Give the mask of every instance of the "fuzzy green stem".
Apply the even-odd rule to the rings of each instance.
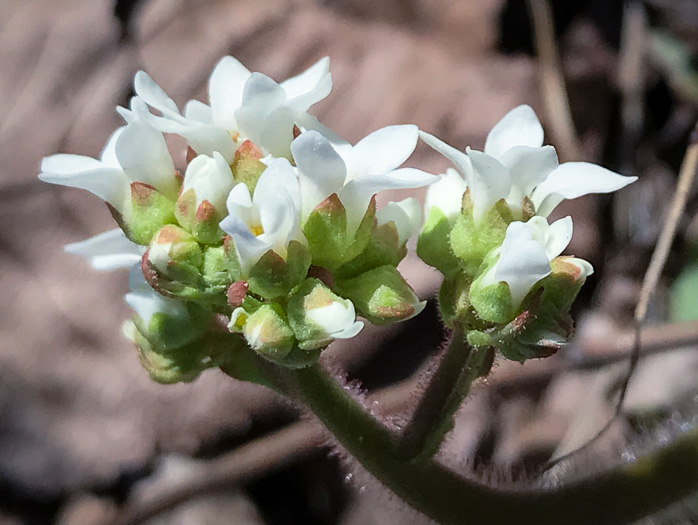
[[[488,350],[475,350],[466,343],[461,330],[455,330],[445,353],[417,405],[409,424],[405,429],[401,438],[401,452],[407,459],[418,458],[422,460],[428,459],[435,455],[446,436],[453,428],[455,414],[468,393],[473,382],[479,377],[488,373],[492,363],[492,352]]]
[[[629,523],[661,510],[698,490],[698,430],[693,430],[679,437],[670,445],[632,463],[619,466],[608,472],[550,490],[530,488],[493,487],[472,479],[463,478],[435,461],[408,461],[401,455],[392,433],[374,418],[336,381],[317,364],[304,369],[283,371],[281,375],[342,445],[374,476],[409,505],[440,523],[447,525],[474,523],[481,525],[526,524],[564,524],[576,525]]]

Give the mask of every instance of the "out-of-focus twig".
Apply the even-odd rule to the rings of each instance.
[[[635,169],[635,153],[643,126],[644,118],[643,100],[644,84],[644,68],[646,52],[647,24],[645,9],[640,1],[626,3],[623,21],[622,38],[619,59],[618,83],[622,97],[621,109],[622,132],[620,137],[621,143],[621,171],[626,174],[631,174]]]
[[[496,373],[487,381],[493,388],[511,390],[519,390],[528,386],[535,386],[548,382],[552,378],[563,373],[578,371],[589,371],[598,369],[625,361],[631,357],[635,343],[635,332],[631,330],[621,334],[615,338],[593,343],[593,353],[580,359],[551,362],[541,361],[545,368],[529,366],[520,370],[514,369],[510,372]],[[671,351],[698,345],[698,322],[694,321],[664,324],[643,328],[641,332],[641,345],[640,358],[645,358]]]
[[[646,318],[649,302],[656,288],[678,228],[679,222],[684,212],[688,196],[698,169],[698,121],[691,137],[681,168],[677,185],[671,205],[648,268],[644,277],[638,303],[635,310],[634,319],[635,330],[633,347],[630,353],[630,360],[628,370],[619,389],[619,395],[614,414],[604,426],[588,441],[580,447],[544,465],[546,470],[587,448],[601,437],[611,426],[614,421],[621,413],[632,376],[640,357],[641,351],[641,338],[642,328]]]
[[[551,10],[548,0],[527,0],[533,23],[537,54],[540,62],[540,76],[543,93],[543,103],[555,137],[560,155],[563,160],[582,160],[582,150],[574,126],[557,48],[555,41],[555,34]]]
[[[137,525],[202,495],[230,489],[307,457],[327,442],[323,427],[313,421],[301,421],[289,425],[273,433],[249,442],[230,452],[203,464],[202,472],[178,481],[147,498],[128,503],[114,521],[112,525]],[[381,412],[387,414],[396,412],[409,400],[416,385],[416,380],[411,378],[377,392],[371,399],[377,401]]]

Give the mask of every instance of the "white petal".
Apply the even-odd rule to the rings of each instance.
[[[583,259],[574,257],[570,257],[566,259],[566,262],[573,264],[578,267],[580,271],[580,276],[577,278],[585,278],[593,274],[594,272],[593,266],[587,261]]]
[[[250,268],[272,247],[270,243],[266,242],[263,238],[255,236],[249,229],[248,224],[241,218],[231,214],[220,223],[220,227],[229,234],[234,240],[240,265],[244,275],[248,273]]]
[[[551,260],[560,255],[567,247],[572,238],[573,232],[573,222],[571,217],[567,216],[556,221],[549,226],[548,233],[548,237],[545,244],[545,249],[549,259]]]
[[[242,132],[259,146],[263,146],[260,142],[265,125],[266,118],[272,111],[285,103],[287,99],[284,89],[270,78],[260,73],[253,73],[245,85],[241,107],[235,113],[236,120]]]
[[[306,313],[308,319],[319,326],[328,336],[337,339],[346,339],[351,338],[358,334],[363,327],[363,323],[356,321],[355,309],[351,301],[347,300],[342,302],[336,301],[321,307],[308,310]]]
[[[148,105],[161,112],[162,116],[168,118],[175,118],[180,117],[180,113],[176,104],[149,75],[142,71],[137,71],[134,83],[135,91],[140,98]]]
[[[277,159],[263,172],[258,181],[253,199],[253,205],[259,210],[260,220],[263,231],[259,238],[270,245],[278,255],[286,258],[288,243],[293,239],[304,242],[304,237],[300,229],[300,202],[294,199],[287,188],[293,189],[293,184],[298,184],[290,165],[285,159]]]
[[[449,220],[455,217],[461,213],[463,196],[467,188],[467,184],[461,175],[454,168],[448,168],[440,180],[430,186],[427,190],[425,202],[425,213],[427,218],[432,208],[440,209]]]
[[[129,281],[128,279],[129,290],[132,292],[154,292],[153,288],[150,285],[146,280],[143,274],[141,268],[140,264],[131,267],[129,274]]]
[[[209,99],[216,124],[234,130],[237,126],[235,111],[241,107],[245,85],[251,74],[249,70],[236,59],[230,56],[226,56],[220,60],[213,70],[209,82]]]
[[[551,269],[549,260],[542,244],[533,237],[531,229],[524,223],[516,221],[509,224],[501,249],[500,257],[493,269],[493,279],[498,282],[502,281],[508,283],[511,292],[512,304],[515,308],[520,305],[525,296],[538,281],[550,274]]]
[[[524,196],[530,196],[534,188],[548,177],[550,173],[559,166],[555,149],[551,146],[545,146],[538,148],[534,148],[526,146],[515,146],[502,155],[499,160],[509,170],[512,184],[512,194],[508,200],[514,206],[520,206]]]
[[[258,142],[261,148],[275,157],[281,157],[290,158],[290,144],[294,138],[293,132],[296,119],[296,114],[288,105],[281,105],[267,114],[261,121]]]
[[[197,100],[191,100],[186,103],[184,111],[185,118],[208,125],[214,125],[214,115],[211,107]]]
[[[323,57],[314,64],[300,74],[283,81],[281,85],[284,89],[289,100],[305,95],[316,89],[318,86],[326,83],[329,78],[330,86],[332,89],[332,79],[330,75],[330,57]],[[325,98],[329,93],[329,89],[326,94],[318,100]]]
[[[229,215],[240,217],[246,225],[250,223],[254,217],[251,215],[252,201],[252,197],[246,184],[242,183],[236,184],[227,196],[226,205]],[[220,227],[225,231],[228,231],[224,225],[226,218],[220,223]]]
[[[108,202],[118,210],[123,212],[123,206],[129,192],[129,181],[124,172],[120,168],[104,167],[99,161],[76,155],[59,154],[43,159],[41,167],[42,171],[39,175],[39,179],[45,182],[55,184],[87,190],[103,200]]]
[[[232,163],[237,146],[226,129],[219,127],[196,123],[193,123],[176,132],[184,137],[195,152],[211,156],[216,152],[220,153],[229,164]]]
[[[328,139],[316,131],[308,131],[303,133],[291,143],[291,150],[299,172],[300,186],[302,197],[302,208],[303,216],[307,217],[314,208],[332,194],[341,192],[346,175],[346,166],[343,160],[330,143]]]
[[[111,270],[121,268],[129,268],[139,263],[146,248],[133,243],[125,236],[122,230],[117,228],[103,233],[83,241],[66,245],[63,249],[69,253],[79,255],[87,258],[92,267],[98,270]]]
[[[344,187],[338,195],[347,212],[347,231],[354,232],[358,227],[366,212],[372,196],[383,190],[394,189],[411,189],[428,185],[437,181],[438,177],[413,168],[403,168],[380,175],[372,175],[350,181]]]
[[[476,221],[480,220],[486,212],[490,210],[497,201],[508,196],[511,190],[511,180],[508,170],[496,159],[488,154],[467,148],[467,153],[472,165],[472,179],[469,183],[471,197],[473,204],[473,215]]]
[[[397,202],[391,201],[382,209],[377,212],[376,218],[379,226],[390,222],[394,222],[398,235],[398,241],[399,245],[403,245],[408,239],[418,231],[422,220],[421,206],[419,202],[416,198],[411,197]]]
[[[205,199],[209,202],[218,210],[222,212],[225,208],[227,198],[235,183],[230,167],[223,157],[216,151],[213,158],[206,155],[199,155],[190,162],[186,171],[182,188],[182,194],[191,189],[195,191],[197,208]]]
[[[289,101],[297,111],[306,111],[309,107],[323,99],[330,93],[332,86],[332,80],[329,71],[330,62],[329,57],[324,57],[302,73],[283,82],[281,84],[287,95]]]
[[[487,136],[484,152],[498,158],[505,154],[508,150],[516,146],[540,147],[543,143],[544,131],[533,109],[527,105],[522,105],[515,108],[505,115],[492,129]]]
[[[416,147],[418,136],[418,128],[413,125],[394,125],[382,128],[370,134],[357,143],[352,150],[350,156],[347,160],[350,180],[369,175],[380,175],[395,169],[407,160]]]
[[[69,175],[78,172],[95,170],[104,168],[103,163],[93,158],[85,156],[72,154],[55,154],[43,159],[41,165],[41,171],[52,173],[58,175]]]
[[[317,131],[329,141],[332,145],[332,146],[343,159],[348,157],[353,146],[328,127],[323,124],[315,117],[307,113],[304,113],[296,116],[296,123],[303,132],[313,130]]]
[[[260,200],[273,199],[275,195],[282,189],[291,197],[295,209],[300,210],[301,204],[301,195],[299,179],[294,168],[287,159],[283,158],[273,160],[262,174],[259,180],[262,181],[261,187],[258,180],[257,186],[259,188],[259,196],[257,196],[258,190],[255,190],[255,200]]]
[[[463,152],[449,145],[435,136],[420,130],[419,134],[420,138],[428,145],[440,153],[454,164],[460,173],[465,177],[466,181],[469,181],[470,177],[471,167],[470,160],[464,151]]]
[[[101,154],[100,159],[101,163],[105,166],[107,166],[121,169],[122,167],[117,157],[116,150],[116,144],[124,130],[125,130],[127,126],[122,126],[113,132],[109,138]]]
[[[124,171],[131,181],[149,184],[170,198],[176,199],[178,188],[174,165],[162,133],[141,122],[134,122],[126,126],[116,142],[116,156]]]
[[[140,291],[129,293],[125,295],[125,301],[137,314],[142,320],[147,327],[154,315],[159,313],[168,316],[184,320],[189,317],[186,307],[183,301],[166,298],[154,291]]]
[[[569,162],[561,165],[550,174],[533,192],[532,200],[536,208],[536,213],[543,216],[548,216],[563,199],[573,199],[585,195],[595,193],[609,193],[622,188],[635,181],[638,177],[626,177],[594,164],[582,162]]]

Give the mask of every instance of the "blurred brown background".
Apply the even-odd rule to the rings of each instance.
[[[558,145],[545,107],[528,11],[523,0],[90,0],[0,0],[0,370],[0,524],[108,524],[119,511],[196,483],[214,471],[232,477],[245,468],[224,462],[239,446],[293,423],[299,413],[262,388],[236,383],[211,370],[191,385],[161,386],[150,381],[119,327],[129,313],[122,300],[127,275],[93,273],[84,261],[62,252],[62,246],[114,227],[105,205],[86,193],[42,184],[36,178],[41,157],[60,151],[96,156],[119,121],[114,106],[127,104],[136,70],[145,69],[180,104],[191,98],[205,98],[208,73],[223,54],[233,54],[251,69],[281,80],[299,72],[324,55],[332,56],[333,93],[313,109],[320,119],[352,142],[387,124],[414,123],[456,146],[482,148],[487,131],[512,107],[527,102],[537,110],[553,144]],[[592,261],[598,270],[577,305],[578,338],[562,355],[523,367],[503,363],[464,408],[443,454],[447,461],[481,470],[496,466],[508,477],[523,476],[557,450],[568,450],[592,435],[612,412],[611,396],[625,365],[570,372],[566,367],[590,355],[620,352],[646,264],[673,191],[675,176],[697,113],[698,6],[691,0],[653,0],[626,7],[620,0],[552,2],[557,41],[582,157],[642,179],[618,198],[585,198],[568,204],[557,215],[573,213],[576,234],[569,251]],[[244,481],[209,490],[148,523],[384,524],[424,520],[405,512],[372,484],[351,483],[337,457],[327,453],[314,427],[306,421],[289,437],[258,446]],[[433,303],[422,317],[391,329],[366,330],[354,345],[333,347],[331,354],[370,390],[409,377],[443,340]],[[692,348],[644,361],[633,382],[627,413],[596,451],[599,465],[618,456],[618,446],[684,405],[694,391],[698,360]],[[695,261],[694,195],[651,314],[656,323],[690,316],[670,312],[674,295],[669,284]],[[412,258],[402,265],[422,298],[432,296],[439,276]],[[448,164],[422,145],[409,163],[438,173]],[[281,456],[264,464],[272,450]]]

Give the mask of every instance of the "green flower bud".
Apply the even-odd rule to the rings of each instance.
[[[137,323],[129,321],[124,324],[123,332],[126,336],[135,343],[139,353],[140,361],[153,380],[161,383],[168,384],[193,381],[205,369],[224,365],[233,369],[237,369],[244,365],[245,352],[249,352],[244,339],[240,335],[209,332],[189,343],[174,349],[166,350],[158,346],[140,330]]]
[[[445,276],[450,276],[459,272],[460,268],[460,264],[459,260],[455,255],[451,247],[451,233],[452,225],[442,210],[433,206],[429,212],[426,222],[418,238],[417,249],[418,256],[427,264],[438,269]]]
[[[413,291],[396,268],[386,265],[371,270],[351,279],[337,280],[335,287],[340,294],[353,302],[360,314],[374,324],[385,324],[408,319],[420,313],[427,302],[420,302]]]
[[[450,243],[452,251],[460,261],[461,266],[467,275],[474,277],[478,274],[478,270],[488,253],[503,243],[508,225],[514,220],[510,209],[504,200],[500,200],[478,221],[474,220],[469,191],[466,191],[463,200],[463,213],[457,217],[450,234]]]
[[[251,194],[253,194],[258,180],[267,167],[260,159],[264,156],[262,153],[252,141],[246,140],[240,146],[235,153],[231,168],[235,181],[246,184]]]
[[[141,262],[141,268],[150,286],[165,296],[191,300],[226,304],[225,292],[229,284],[229,279],[225,265],[224,252],[222,247],[212,247],[202,250],[200,245],[192,235],[185,230],[175,225],[167,225],[157,232]]]
[[[197,241],[206,244],[219,244],[225,234],[219,227],[220,222],[226,214],[225,199],[235,183],[230,167],[217,151],[212,158],[206,155],[199,155],[190,162],[185,173],[183,185],[175,209],[175,214],[179,223],[195,237]]]
[[[132,182],[130,186],[131,200],[121,214],[114,206],[108,204],[113,217],[130,240],[141,245],[148,245],[157,231],[165,225],[176,223],[174,202],[150,185],[140,182]]]
[[[249,312],[244,306],[236,309],[233,313],[228,327],[231,332],[242,333],[250,347],[263,357],[273,362],[283,364],[283,360],[293,349],[295,342],[294,332],[289,325],[282,307],[276,303],[267,303],[259,306],[256,310]]]
[[[333,194],[322,202],[311,212],[302,229],[307,239],[312,257],[312,264],[334,270],[343,264],[353,259],[363,251],[367,245],[372,231],[376,213],[375,198],[372,199],[367,211],[356,231],[348,231],[347,226],[347,211],[337,195]]]
[[[251,266],[247,272],[243,272],[235,246],[235,241],[229,236],[225,236],[223,245],[224,263],[231,282],[246,282],[250,292],[268,299],[273,299],[287,295],[291,289],[301,283],[306,276],[310,265],[310,253],[307,246],[297,241],[289,241],[285,259],[272,250],[268,251],[263,255]]]
[[[290,325],[294,332],[300,349],[307,350],[312,350],[324,348],[334,340],[354,337],[363,327],[363,322],[357,322],[354,306],[350,300],[342,298],[332,292],[327,286],[317,279],[309,278],[290,297],[288,305],[288,316]]]

